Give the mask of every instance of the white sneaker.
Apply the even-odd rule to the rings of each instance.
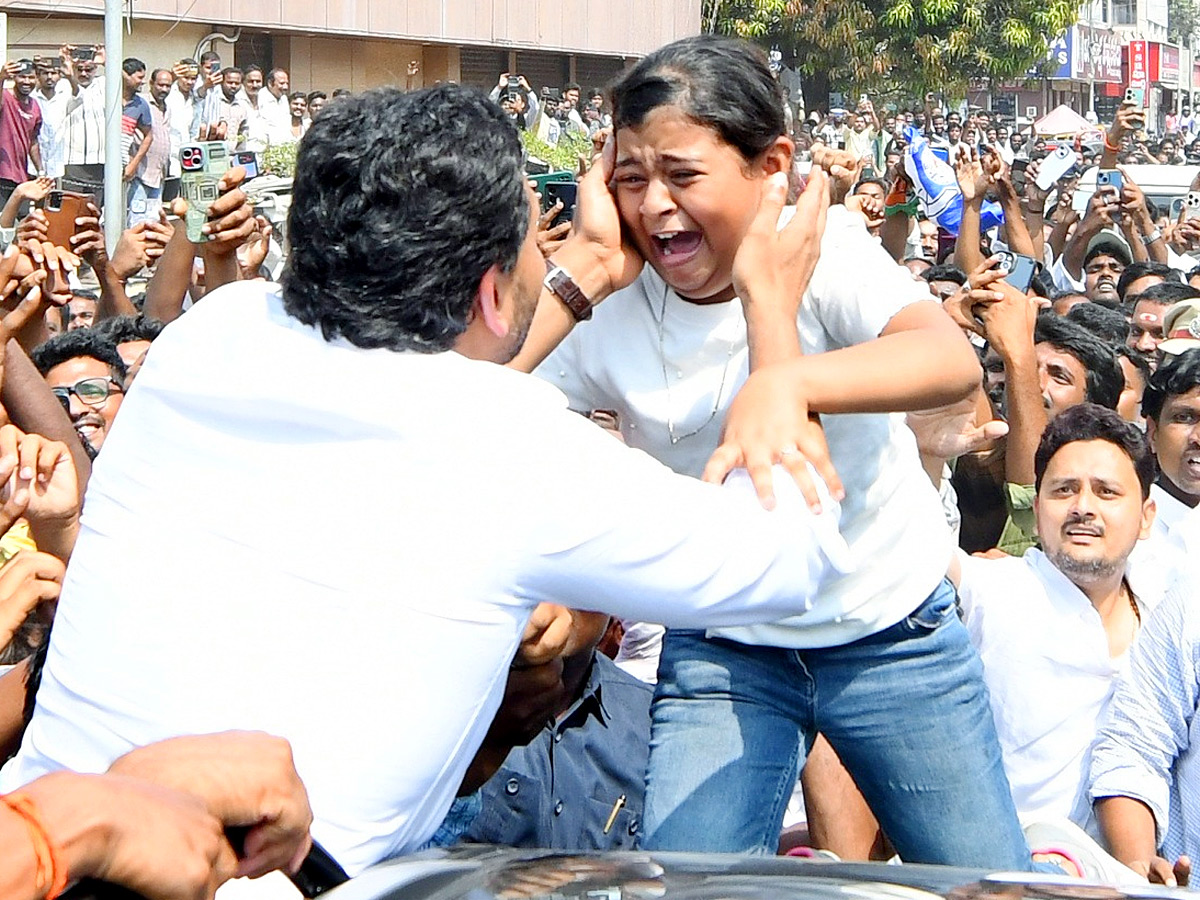
[[[1030,824],[1024,828],[1025,837],[1034,854],[1056,853],[1078,864],[1086,880],[1111,886],[1145,885],[1148,880],[1132,870],[1110,855],[1082,829],[1068,819],[1062,818],[1038,821]]]

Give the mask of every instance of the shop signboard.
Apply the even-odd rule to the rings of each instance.
[[[1073,42],[1076,49],[1074,56],[1074,77],[1080,80],[1093,80],[1097,82],[1118,84],[1122,82],[1122,47],[1118,35],[1112,31],[1080,25],[1076,25],[1077,39]]]
[[[1149,66],[1147,42],[1143,40],[1132,40],[1127,44],[1128,62],[1128,87],[1145,90],[1148,86]]]

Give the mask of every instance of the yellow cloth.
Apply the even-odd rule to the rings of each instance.
[[[4,565],[21,550],[37,551],[37,547],[30,534],[28,523],[25,519],[19,519],[0,539],[0,566]]]

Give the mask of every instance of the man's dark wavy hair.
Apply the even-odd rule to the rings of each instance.
[[[1144,390],[1141,408],[1143,417],[1158,422],[1167,398],[1183,395],[1200,386],[1200,349],[1193,349],[1177,355],[1164,354],[1164,358]]]
[[[1080,362],[1086,373],[1085,400],[1111,409],[1116,409],[1124,384],[1124,376],[1112,347],[1075,322],[1049,312],[1038,316],[1035,327],[1034,344],[1047,343],[1072,356]]]
[[[1137,474],[1143,500],[1147,498],[1156,473],[1156,461],[1146,438],[1137,426],[1125,421],[1116,412],[1093,403],[1083,403],[1063,411],[1050,422],[1042,436],[1035,454],[1035,487],[1039,492],[1046,469],[1053,456],[1065,445],[1081,441],[1102,440],[1116,445],[1129,457]]]
[[[299,145],[288,224],[290,252],[281,280],[285,309],[298,320],[320,328],[326,339],[342,337],[359,347],[434,352],[448,350],[464,330],[483,275],[493,264],[512,272],[530,222],[520,139],[500,108],[475,89],[447,84],[409,93],[392,88],[375,89],[332,102],[315,121]]]
[[[88,357],[107,364],[112,376],[119,386],[124,386],[126,367],[117,350],[115,343],[108,337],[91,328],[83,328],[57,334],[34,349],[31,355],[32,362],[43,377],[53,368],[69,360],[81,357]]]

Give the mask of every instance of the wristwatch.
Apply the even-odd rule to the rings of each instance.
[[[1142,237],[1142,241],[1145,246],[1149,246],[1162,238],[1162,232],[1156,228],[1148,234]]]
[[[560,299],[571,313],[577,323],[590,319],[592,315],[592,304],[566,270],[547,259],[547,274],[544,280],[543,285]]]

